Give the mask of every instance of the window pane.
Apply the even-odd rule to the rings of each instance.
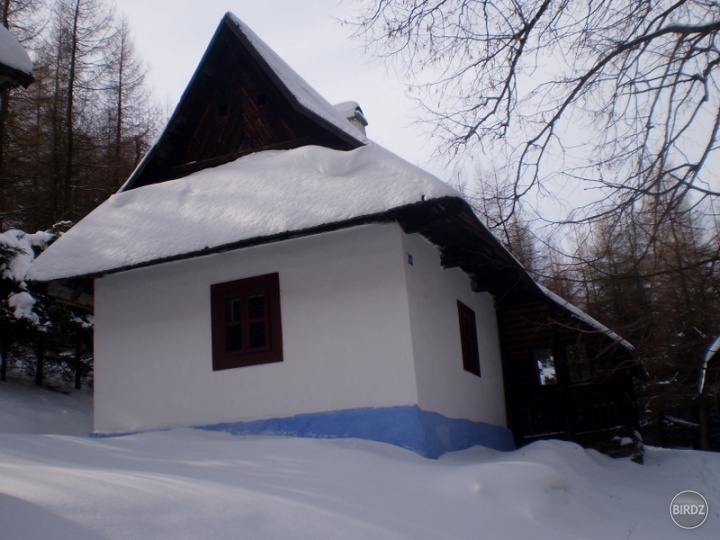
[[[238,351],[242,349],[242,327],[239,325],[235,325],[233,326],[227,326],[225,330],[226,334],[226,351],[230,352],[233,351]]]
[[[242,304],[240,298],[227,298],[225,304],[225,322],[237,322],[241,320],[241,310]]]
[[[249,325],[249,335],[250,345],[250,349],[264,347],[267,345],[266,332],[265,322],[254,322]]]
[[[457,300],[460,331],[461,348],[463,364],[463,369],[478,376],[481,376],[477,331],[475,312],[470,308],[461,302]]]
[[[248,297],[248,314],[249,318],[263,318],[265,315],[265,295],[254,295]]]
[[[554,356],[551,348],[533,350],[534,359],[536,363],[538,375],[538,379],[541,386],[556,384],[557,380]]]
[[[211,285],[212,345],[212,366],[215,371],[283,361],[283,352],[280,299],[279,274],[273,273]]]

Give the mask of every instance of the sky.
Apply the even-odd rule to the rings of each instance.
[[[340,23],[357,12],[359,3],[348,0],[206,0],[117,0],[117,10],[128,17],[138,55],[148,67],[147,84],[161,104],[174,108],[191,77],[223,15],[229,10],[242,20],[331,104],[351,100],[360,104],[369,123],[367,130],[370,138],[414,164],[422,167],[444,180],[450,179],[441,160],[431,160],[433,146],[423,129],[414,123],[419,114],[412,99],[406,95],[401,79],[386,62],[373,58],[364,51],[362,41],[351,38],[352,28]]]

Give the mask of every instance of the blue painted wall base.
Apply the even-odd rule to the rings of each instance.
[[[268,434],[315,438],[357,438],[393,444],[400,447],[412,450],[425,457],[436,459],[445,452],[461,450],[472,446],[479,445],[503,451],[515,449],[512,432],[507,428],[461,419],[452,419],[437,413],[425,411],[416,406],[400,406],[396,407],[358,409],[300,415],[291,417],[246,422],[224,423],[198,427],[201,429],[228,432],[234,434]]]

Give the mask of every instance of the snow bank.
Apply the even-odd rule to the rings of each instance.
[[[720,504],[720,455],[650,449],[645,467],[588,452],[573,444],[554,441],[537,443],[507,455],[477,448],[446,456],[435,462],[390,446],[359,440],[316,440],[255,437],[245,438],[183,430],[101,440],[54,436],[5,436],[0,439],[0,517],[7,538],[154,538],[338,539],[527,539],[542,540],[631,538],[653,540],[677,538],[684,532],[672,523],[668,510],[672,497],[686,488],[698,490],[706,497],[712,512],[706,523],[691,536],[698,539],[718,538],[720,519],[716,510]]]
[[[108,439],[38,434],[44,424],[50,434],[82,428],[87,419],[71,415],[91,406],[90,400],[0,382],[0,516],[3,539],[72,538],[79,540],[144,538],[163,539],[376,539],[441,540],[530,538],[534,540],[606,539],[659,540],[686,537],[700,540],[720,538],[720,453],[647,448],[645,466],[611,458],[566,442],[542,441],[513,452],[502,453],[479,447],[430,460],[391,445],[351,439],[324,440],[271,437],[241,437],[195,430],[175,430]],[[706,523],[691,532],[680,529],[670,519],[669,506],[675,494],[688,489],[698,491],[707,499],[710,511]]]
[[[384,212],[393,208],[443,196],[460,196],[451,187],[372,142],[366,146],[346,152],[311,145],[292,150],[259,152],[218,167],[201,171],[184,178],[118,193],[100,206],[48,248],[31,267],[28,276],[32,280],[48,280],[99,273],[226,245],[241,241],[294,231]]]
[[[74,391],[69,395],[39,387],[27,381],[11,380],[7,382],[0,382],[0,449],[6,434],[55,434],[85,436],[92,430],[92,393],[88,391]]]

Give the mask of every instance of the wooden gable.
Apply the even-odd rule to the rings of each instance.
[[[313,144],[339,150],[351,150],[364,144],[360,133],[352,135],[353,128],[340,130],[337,123],[307,106],[287,83],[289,68],[280,66],[285,73],[278,73],[278,68],[248,35],[249,30],[230,14],[225,14],[205,54],[161,137],[123,188],[124,191],[181,177],[199,170],[229,162],[249,153],[271,149],[287,149]],[[346,121],[338,115],[340,122]]]

